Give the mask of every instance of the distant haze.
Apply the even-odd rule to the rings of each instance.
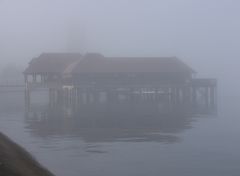
[[[240,1],[236,0],[203,0],[199,1],[189,0],[43,0],[39,1],[35,0],[0,0],[0,50],[1,68],[10,63],[14,63],[20,67],[24,68],[31,58],[38,56],[41,52],[99,52],[108,56],[178,56],[198,71],[200,75],[220,78],[220,80],[240,89],[240,84],[235,86],[235,79],[237,79],[240,72],[238,71],[240,56],[240,22],[239,18],[240,14]]]

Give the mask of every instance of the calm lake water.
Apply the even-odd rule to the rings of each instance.
[[[129,109],[124,113],[115,109],[111,109],[111,111],[94,111],[80,110],[73,113],[71,110],[48,109],[48,107],[39,107],[26,115],[24,108],[23,94],[19,93],[10,93],[12,94],[0,93],[0,131],[4,133],[19,144],[26,148],[37,160],[58,176],[77,176],[81,175],[88,176],[121,176],[125,175],[132,176],[154,176],[158,175],[171,176],[240,176],[240,140],[239,136],[240,132],[239,123],[240,110],[237,98],[232,98],[224,99],[225,103],[218,103],[218,115],[190,115],[176,114],[169,116],[163,115],[159,115],[155,108],[147,107],[139,107],[135,109]]]

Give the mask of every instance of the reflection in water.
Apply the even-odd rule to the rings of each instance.
[[[177,110],[170,113],[163,113],[163,112],[157,103],[150,103],[146,102],[144,103],[134,104],[130,103],[118,104],[87,104],[76,107],[63,106],[61,105],[53,107],[48,106],[44,108],[32,107],[30,111],[26,113],[26,119],[27,127],[34,135],[42,137],[57,135],[64,135],[77,137],[88,143],[109,142],[161,142],[170,143],[177,142],[181,139],[176,135],[186,129],[191,128],[191,122],[193,119],[194,114],[186,113],[190,111]],[[100,152],[93,147],[86,149],[87,151]]]
[[[232,112],[228,114],[225,110],[219,117],[206,120],[200,119],[203,115],[197,115],[190,110],[176,109],[169,114],[162,110],[162,106],[158,102],[148,101],[133,103],[129,102],[84,104],[76,106],[68,106],[64,105],[48,106],[48,102],[43,101],[39,104],[41,96],[35,98],[38,102],[32,101],[32,106],[26,114],[25,118],[22,118],[23,110],[15,112],[0,108],[1,112],[1,120],[0,127],[2,131],[33,154],[37,159],[42,164],[58,175],[67,175],[71,176],[86,175],[157,175],[161,174],[166,176],[181,175],[225,175],[233,170],[239,173],[239,156],[238,152],[239,144],[236,140],[238,132],[238,110],[235,118]],[[17,99],[12,98],[12,102],[4,101],[3,94],[1,101],[11,108],[12,105],[20,107],[23,105],[24,95],[9,94],[8,97],[21,97]],[[223,127],[230,125],[225,128],[230,130],[223,130]],[[237,145],[228,145],[232,143]]]

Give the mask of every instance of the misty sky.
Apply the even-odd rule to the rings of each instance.
[[[43,52],[99,52],[108,56],[178,56],[188,63],[204,76],[209,74],[213,77],[222,77],[226,82],[231,77],[238,79],[238,71],[240,55],[239,45],[240,46],[240,0],[0,0],[0,57],[2,65],[9,63],[25,66],[29,60]]]

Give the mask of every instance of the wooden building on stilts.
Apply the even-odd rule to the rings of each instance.
[[[48,88],[49,94],[49,103],[53,106],[57,103],[61,103],[68,106],[79,107],[95,104],[138,104],[144,102],[158,102],[161,106],[163,110],[171,110],[176,108],[187,109],[193,109],[200,106],[207,109],[212,109],[216,108],[216,89],[217,81],[214,79],[198,79],[193,77],[196,73],[193,69],[176,57],[106,57],[97,53],[90,53],[83,55],[76,53],[45,53],[36,58],[32,59],[28,66],[24,72],[26,89],[25,93],[26,105],[29,106],[31,102],[31,92],[40,87]]]

